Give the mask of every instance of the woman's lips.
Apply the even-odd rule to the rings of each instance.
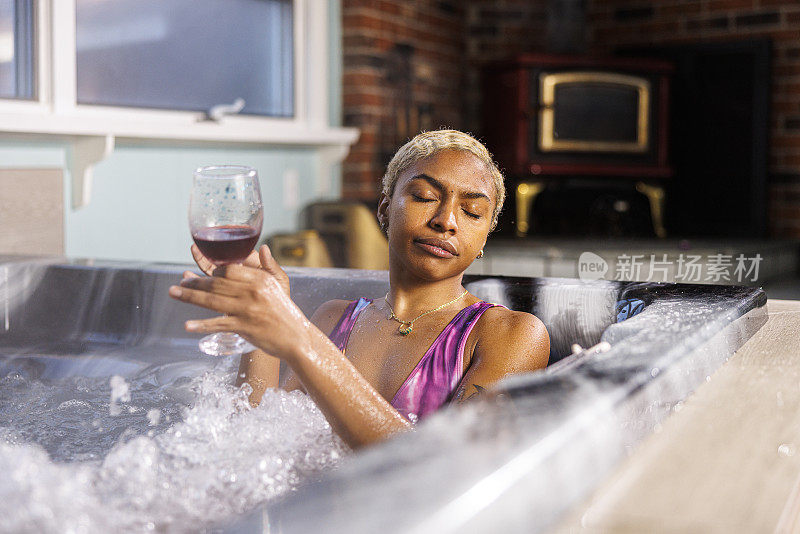
[[[438,240],[416,240],[415,242],[419,247],[433,255],[444,258],[451,258],[457,255],[455,252],[455,248],[451,244]]]

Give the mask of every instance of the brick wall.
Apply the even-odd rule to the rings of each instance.
[[[400,145],[418,131],[445,126],[463,128],[464,101],[462,95],[465,77],[464,32],[464,9],[461,1],[353,0],[342,0],[343,29],[343,88],[344,124],[361,128],[361,137],[344,163],[343,197],[374,202],[379,193],[379,181],[391,156]]]
[[[378,197],[378,184],[389,158],[402,143],[420,130],[449,127],[476,132],[478,127],[478,72],[481,64],[521,52],[541,50],[545,41],[546,2],[526,0],[343,0],[343,100],[345,125],[360,127],[362,134],[344,164],[343,193],[344,198],[372,201]]]
[[[481,97],[479,87],[480,67],[491,62],[508,58],[525,52],[540,52],[547,49],[547,10],[545,1],[517,0],[478,1],[473,0],[468,3],[466,21],[468,70],[466,90],[464,94],[466,117],[466,128],[473,132],[479,132],[479,124]]]
[[[479,103],[478,75],[481,64],[528,51],[563,52],[563,20],[574,20],[573,13],[558,13],[559,6],[581,4],[575,0],[342,0],[344,53],[344,122],[360,128],[363,135],[344,164],[344,198],[374,201],[379,193],[378,183],[389,157],[400,144],[419,130],[448,126],[476,132]],[[603,54],[621,46],[770,37],[774,43],[769,199],[769,232],[776,237],[800,237],[800,0],[586,0],[584,39],[575,34],[575,51]]]
[[[592,52],[608,53],[618,46],[729,40],[767,37],[773,41],[772,75],[772,112],[770,134],[770,167],[768,212],[769,228],[771,236],[800,238],[800,3],[796,0],[655,0],[646,2],[626,0],[588,0],[587,7],[588,44]]]

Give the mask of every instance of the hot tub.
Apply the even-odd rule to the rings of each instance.
[[[304,459],[314,468],[278,498],[258,497],[267,504],[231,519],[221,512],[217,529],[228,532],[371,532],[544,531],[602,480],[625,455],[765,322],[766,294],[758,288],[537,278],[466,276],[466,288],[483,299],[534,313],[545,322],[551,337],[551,365],[544,371],[505,379],[486,399],[460,407],[447,407],[419,424],[414,431],[348,456],[336,442],[323,444],[318,456]],[[66,377],[89,389],[115,375],[118,386],[137,379],[145,386],[168,384],[176,403],[192,403],[191,395],[181,399],[181,383],[226,363],[198,354],[195,337],[183,331],[183,321],[205,313],[167,298],[167,288],[178,280],[184,267],[99,262],[7,259],[0,264],[0,377],[34,381],[38,387]],[[382,295],[389,285],[386,272],[289,268],[293,300],[308,314],[328,299]],[[163,405],[156,425],[147,425],[143,413],[122,414],[139,422],[127,428],[118,413],[113,432],[71,439],[69,454],[63,453],[57,434],[40,443],[55,463],[109,465],[117,443],[139,435],[168,434],[172,427],[166,416],[181,420],[179,410]],[[1,420],[0,437],[19,446],[31,432],[14,429],[14,421]],[[11,406],[13,395],[0,396],[0,412],[26,413],[23,406]],[[125,397],[112,382],[110,405]],[[201,448],[214,457],[213,438],[206,437]],[[260,500],[242,495],[239,511]],[[324,424],[310,414],[308,425],[320,430]],[[108,408],[88,402],[82,413]],[[286,397],[276,398],[276,410],[286,404]],[[303,409],[299,391],[291,400]],[[237,448],[220,438],[231,455]],[[231,478],[249,476],[233,468]],[[221,419],[227,406],[214,406]],[[162,374],[155,378],[147,374],[150,368]],[[92,451],[81,456],[83,444]],[[58,399],[69,406],[74,399]]]

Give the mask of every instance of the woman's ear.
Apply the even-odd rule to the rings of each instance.
[[[388,225],[388,209],[390,202],[390,197],[388,197],[383,193],[381,193],[378,206],[377,213],[377,218],[380,228],[385,232]]]

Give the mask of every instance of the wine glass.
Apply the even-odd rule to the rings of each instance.
[[[234,165],[202,166],[195,171],[189,209],[189,223],[193,240],[205,257],[217,266],[242,262],[248,257],[259,239],[263,221],[263,209],[257,171],[252,167]],[[206,354],[215,356],[238,355],[256,348],[235,333],[221,332],[205,336],[199,343],[200,350]]]

